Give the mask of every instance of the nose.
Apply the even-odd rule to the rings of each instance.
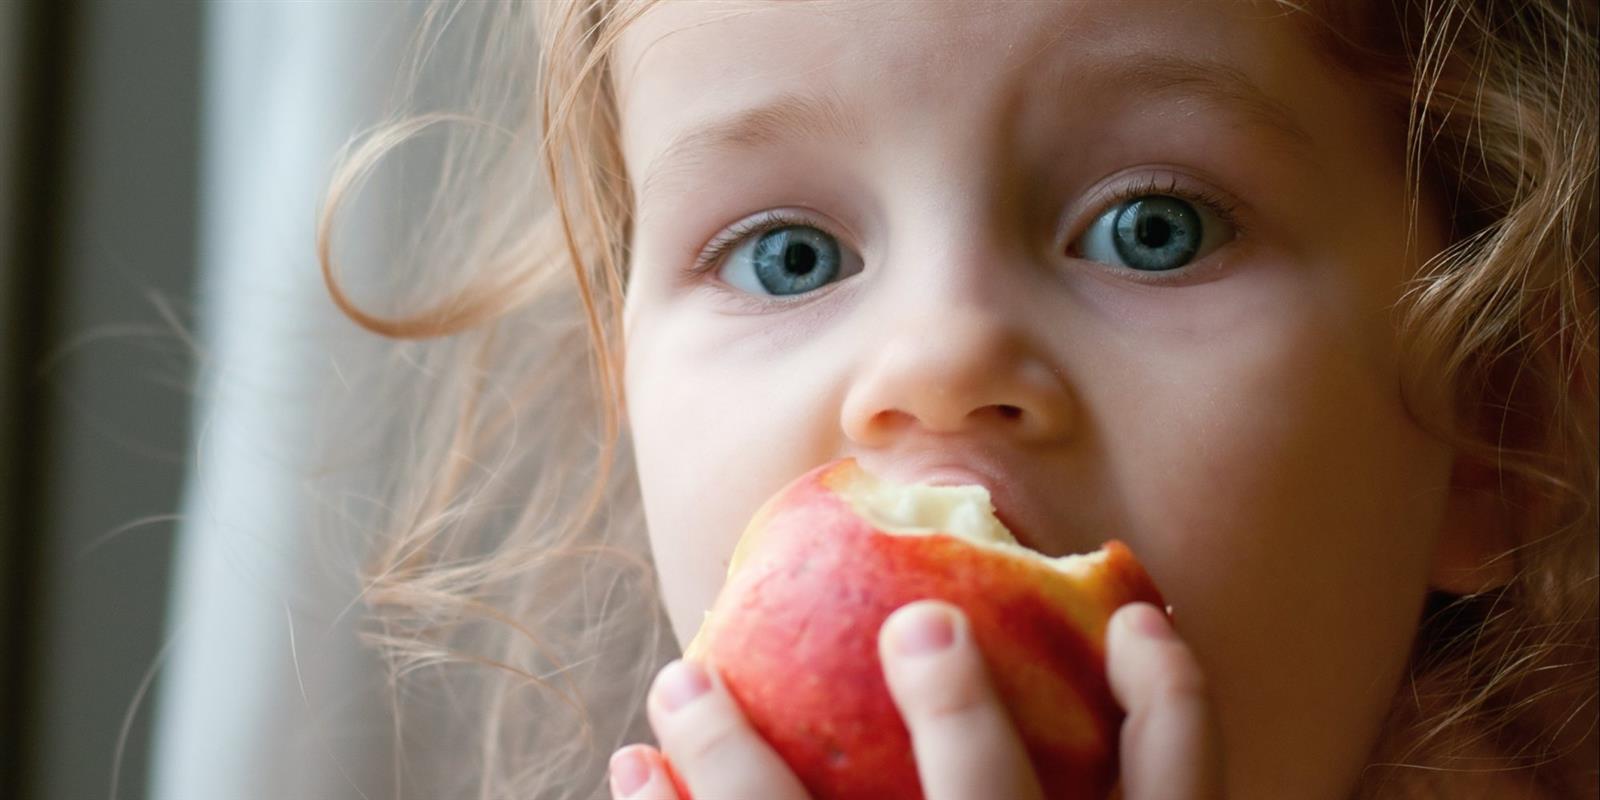
[[[1037,443],[1067,436],[1073,407],[1063,373],[1015,303],[990,293],[964,290],[957,279],[941,290],[930,292],[924,282],[921,302],[904,301],[907,312],[883,320],[883,331],[846,394],[841,411],[845,435],[862,447],[881,447],[910,432],[1004,436],[1016,443]]]

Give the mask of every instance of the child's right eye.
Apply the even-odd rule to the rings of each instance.
[[[846,265],[846,253],[834,236],[803,219],[780,211],[772,212],[734,227],[711,243],[697,261],[697,271],[722,263],[721,278],[737,289],[759,296],[792,296],[812,292],[841,277]]]

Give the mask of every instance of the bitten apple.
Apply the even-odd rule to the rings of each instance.
[[[903,486],[877,479],[849,458],[814,468],[777,493],[758,510],[735,548],[727,581],[685,655],[712,664],[755,728],[787,763],[817,800],[914,800],[923,797],[907,730],[889,694],[877,653],[878,631],[890,612],[917,599],[938,598],[960,606],[1048,798],[1082,800],[1108,798],[1118,780],[1117,744],[1123,715],[1110,691],[1105,671],[1105,628],[1111,613],[1128,601],[1164,602],[1146,572],[1124,545],[1112,540],[1092,554],[1052,558],[1021,546],[996,517],[984,486]]]

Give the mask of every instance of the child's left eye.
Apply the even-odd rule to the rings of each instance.
[[[1194,202],[1173,195],[1143,194],[1117,203],[1097,217],[1072,246],[1073,254],[1082,258],[1150,273],[1172,272],[1202,257],[1234,238],[1235,231],[1227,211],[1204,201]]]

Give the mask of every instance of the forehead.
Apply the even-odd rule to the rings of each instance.
[[[1306,109],[1308,70],[1320,69],[1297,19],[1275,2],[1175,2],[1171,0],[1077,0],[1073,2],[982,2],[780,0],[722,3],[666,0],[633,22],[622,34],[613,67],[622,119],[623,148],[632,178],[648,178],[649,166],[685,136],[738,110],[768,107],[778,98],[826,98],[837,101],[812,110],[856,109],[866,118],[893,110],[902,121],[964,113],[991,120],[1026,115],[1042,87],[1077,89],[1088,100],[1100,95],[1187,86],[1210,99],[1231,98],[1232,111],[1288,130],[1317,110]],[[852,128],[853,118],[830,125],[838,133],[869,137],[870,126]],[[826,114],[812,113],[807,119],[827,123]]]

